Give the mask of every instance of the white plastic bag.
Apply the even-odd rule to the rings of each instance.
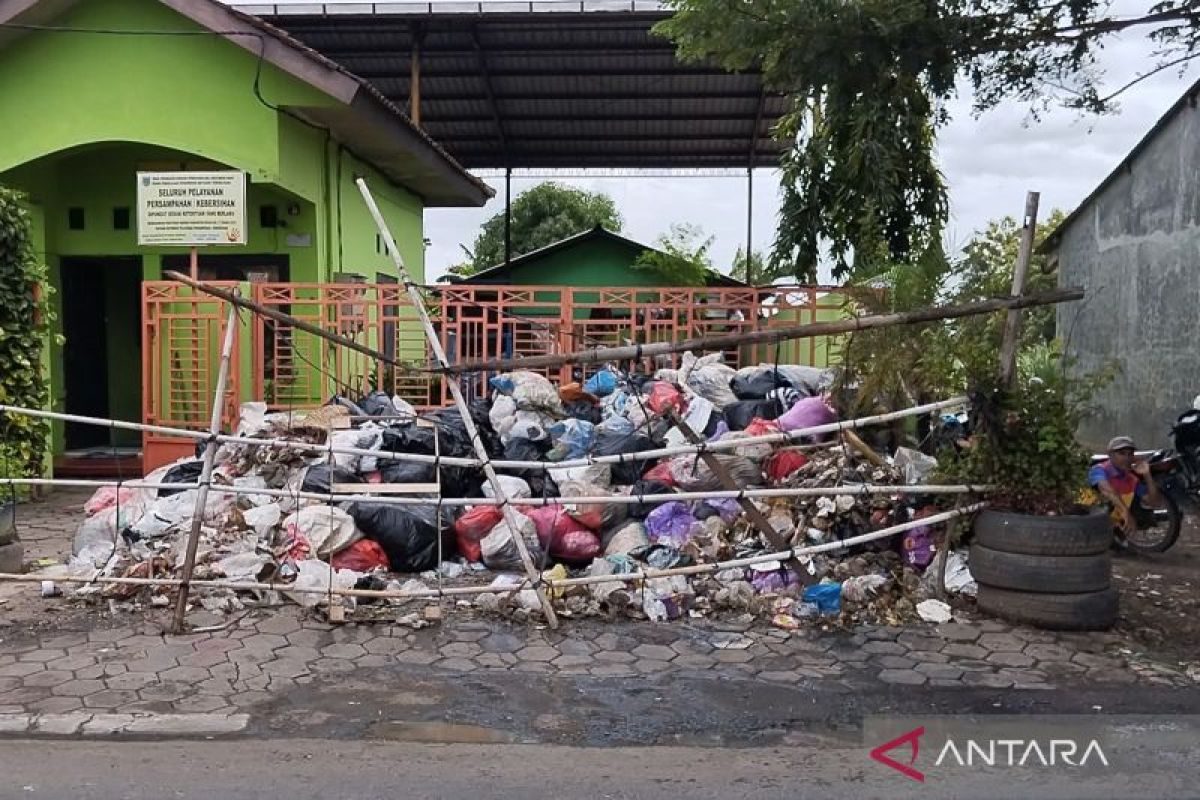
[[[910,448],[904,447],[898,447],[892,461],[895,468],[902,471],[906,483],[911,485],[924,483],[937,467],[938,463],[937,459]]]
[[[612,484],[611,471],[611,463],[599,463],[574,467],[566,467],[552,468],[547,471],[557,486],[561,486],[570,482],[580,482],[595,485],[609,490]]]
[[[298,576],[292,585],[294,589],[302,588],[315,589],[327,592],[331,586],[338,589],[352,589],[360,578],[364,577],[364,573],[342,569],[333,570],[327,563],[314,559],[307,559],[297,562]],[[306,609],[328,604],[330,595],[317,592],[300,592],[284,590],[283,594]],[[341,597],[337,597],[333,602],[339,602]]]
[[[349,546],[362,537],[350,515],[338,507],[325,505],[316,505],[303,508],[283,521],[283,528],[288,535],[301,535],[309,542],[311,555],[320,558],[327,558]]]
[[[382,429],[368,423],[358,430],[341,430],[332,432],[332,443],[335,448],[347,448],[373,450],[379,450],[383,443],[383,433]],[[333,461],[336,466],[355,472],[371,472],[377,469],[378,457],[357,455],[342,453],[332,453]]]
[[[505,475],[498,475],[497,478],[506,497],[513,498],[530,498],[532,494],[529,484],[520,477]],[[485,497],[490,498],[495,498],[495,494],[490,481],[485,480],[481,488]]]
[[[489,419],[494,430],[506,441],[515,421],[515,416],[517,408],[516,401],[510,396],[498,393],[494,398],[489,413]]]
[[[282,518],[282,509],[278,503],[270,503],[243,511],[243,520],[252,527],[259,538],[267,538],[279,523]]]
[[[513,539],[513,532],[506,520],[495,526],[481,542],[482,562],[493,570],[521,570],[523,565],[518,548]],[[533,521],[523,515],[519,515],[519,535],[522,535],[531,554],[541,551],[537,544],[536,528]]]

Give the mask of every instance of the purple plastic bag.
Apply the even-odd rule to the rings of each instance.
[[[681,502],[673,501],[659,505],[646,517],[645,525],[649,539],[653,542],[669,545],[678,548],[683,546],[689,541],[692,529],[697,523],[688,506]]]
[[[801,398],[787,411],[777,419],[782,431],[790,431],[837,422],[838,418],[836,413],[828,406],[823,398],[819,396]]]
[[[788,567],[775,570],[767,571],[752,571],[751,584],[758,593],[778,593],[797,583],[798,579],[795,573]]]
[[[933,534],[929,526],[921,526],[906,533],[902,542],[902,559],[906,565],[919,568],[925,568],[930,564],[933,558]]]
[[[713,498],[704,501],[706,505],[716,510],[723,521],[731,524],[741,515],[742,510],[737,501],[731,498]]]

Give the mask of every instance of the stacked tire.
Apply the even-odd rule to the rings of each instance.
[[[1102,630],[1112,627],[1118,616],[1118,592],[1112,585],[1111,558],[1112,525],[1108,513],[1102,509],[1083,515],[1041,516],[986,510],[974,522],[974,542],[970,551],[969,570],[979,586],[977,600],[980,610],[1008,620],[1054,630]]]
[[[22,571],[24,554],[22,545],[18,539],[15,524],[15,503],[0,503],[0,572],[7,573],[18,573]]]

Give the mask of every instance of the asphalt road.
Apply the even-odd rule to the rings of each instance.
[[[1062,770],[980,770],[952,780],[929,779],[918,784],[871,761],[863,747],[816,740],[769,748],[569,748],[539,745],[437,745],[408,743],[291,739],[269,740],[142,742],[5,742],[0,748],[3,776],[0,798],[77,798],[81,800],[243,799],[276,798],[493,798],[497,800],[535,800],[539,798],[667,798],[756,800],[760,798],[980,798],[1180,798],[1197,796],[1200,774],[1194,760],[1160,753],[1140,770],[1079,776]],[[1163,758],[1181,758],[1174,769],[1163,771]]]

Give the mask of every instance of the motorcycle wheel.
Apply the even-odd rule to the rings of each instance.
[[[1163,496],[1164,508],[1147,508],[1135,502],[1133,511],[1138,523],[1136,533],[1125,535],[1125,540],[1131,550],[1143,553],[1154,553],[1167,551],[1177,540],[1181,532],[1182,515],[1178,506],[1172,498]]]

